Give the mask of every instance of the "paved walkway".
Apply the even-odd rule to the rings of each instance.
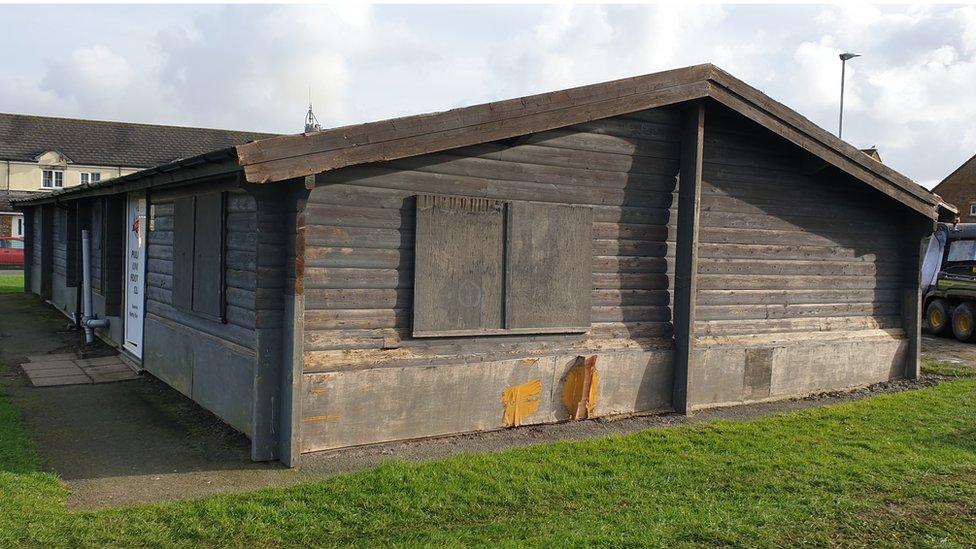
[[[27,356],[27,361],[20,366],[34,387],[44,387],[125,381],[135,380],[141,377],[117,356],[107,356],[91,358],[78,358],[76,353],[57,353]]]
[[[0,387],[21,410],[40,457],[43,469],[59,474],[70,490],[68,506],[76,510],[134,503],[198,497],[215,493],[284,485],[321,479],[339,473],[366,469],[388,459],[424,460],[445,458],[462,453],[481,453],[560,440],[576,440],[717,419],[749,420],[766,415],[870,396],[872,391],[818,396],[814,398],[712,410],[688,417],[673,414],[575,422],[371,446],[303,456],[300,469],[287,469],[276,463],[251,463],[248,440],[182,395],[148,375],[122,383],[86,384],[55,387],[33,387],[18,366],[34,355],[68,354],[83,358],[111,355],[115,352],[100,343],[85,348],[81,332],[66,329],[67,319],[32,295],[0,293]],[[912,383],[898,382],[879,390],[892,391],[915,387]],[[947,340],[926,340],[926,344],[938,345]]]

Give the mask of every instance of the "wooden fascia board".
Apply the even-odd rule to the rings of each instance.
[[[803,134],[808,138],[819,143],[825,148],[849,160],[853,164],[924,202],[934,207],[937,201],[931,193],[910,179],[882,163],[875,161],[853,146],[821,128],[792,109],[776,101],[749,85],[717,67],[713,67],[713,73],[710,79],[714,90],[722,89],[731,93],[784,124]]]
[[[701,65],[651,75],[437,113],[346,127],[317,133],[278,137],[238,146],[237,154],[249,182],[263,183],[305,176],[354,164],[389,160],[509,138],[587,121],[704,97],[707,90],[706,78],[711,66]]]
[[[912,209],[933,220],[937,215],[934,197],[924,200],[907,191],[899,185],[894,184],[852,160],[849,156],[835,150],[791,125],[776,117],[767,111],[757,107],[746,100],[720,85],[714,85],[710,92],[710,97],[809,152]]]

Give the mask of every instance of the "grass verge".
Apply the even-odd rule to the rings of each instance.
[[[9,293],[16,293],[23,292],[24,288],[24,278],[23,274],[13,274],[5,273],[0,269],[0,294]]]
[[[36,471],[36,460],[14,410],[0,399],[0,546],[25,544],[65,546],[314,545],[717,545],[968,545],[976,536],[976,378],[949,382],[926,390],[884,395],[852,403],[773,416],[752,422],[717,422],[579,442],[567,442],[426,463],[389,462],[373,470],[292,487],[210,497],[201,500],[73,513],[64,510],[64,490],[56,477]]]

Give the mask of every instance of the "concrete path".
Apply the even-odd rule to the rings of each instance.
[[[20,366],[34,387],[45,387],[99,383],[107,383],[140,379],[139,375],[116,355],[91,358],[78,358],[75,353],[56,353],[52,354],[31,355]]]
[[[814,396],[806,399],[712,410],[688,417],[671,414],[576,422],[379,445],[305,455],[299,469],[287,469],[276,463],[251,463],[248,440],[206,411],[148,374],[133,382],[33,388],[17,366],[29,355],[72,352],[94,357],[114,353],[101,344],[85,349],[80,332],[65,330],[66,319],[31,295],[20,294],[0,295],[0,386],[23,412],[25,423],[35,442],[44,470],[59,474],[71,492],[67,505],[74,510],[197,497],[220,492],[238,491],[317,480],[340,473],[366,469],[390,459],[421,460],[439,459],[459,454],[489,452],[559,440],[575,440],[713,420],[719,418],[748,420],[771,414],[861,398],[880,392],[898,391],[936,383],[931,379],[914,382],[897,381],[857,391]]]

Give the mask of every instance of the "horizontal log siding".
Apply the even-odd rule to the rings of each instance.
[[[147,313],[171,320],[220,338],[253,349],[257,316],[255,311],[256,277],[258,266],[256,251],[257,241],[255,230],[257,220],[255,199],[244,192],[230,192],[227,197],[225,262],[226,306],[226,323],[221,323],[176,309],[173,304],[173,229],[174,195],[170,193],[157,193],[150,196],[155,218],[154,230],[149,231],[147,269]],[[273,321],[281,323],[277,317]]]
[[[834,169],[823,169],[797,149],[748,122],[731,118],[716,109],[708,113],[705,136],[696,318],[696,334],[702,336],[782,332],[799,332],[900,327],[900,268],[898,217],[879,196]]]
[[[49,238],[49,235],[44,235],[42,229],[43,210],[41,206],[35,206],[31,208],[32,214],[32,230],[30,256],[33,269],[40,269],[42,260],[42,248],[45,242],[45,238]],[[39,291],[36,287],[31,289],[35,291]]]
[[[52,237],[53,239],[53,249],[52,261],[54,273],[62,276],[66,276],[67,245],[65,238],[67,219],[67,212],[60,208],[54,208],[53,231]]]
[[[318,186],[310,194],[306,210],[305,293],[305,352],[333,355],[341,363],[346,349],[378,349],[391,346],[410,347],[412,356],[475,350],[550,347],[613,339],[650,340],[669,346],[671,334],[670,288],[673,275],[674,233],[672,203],[678,165],[680,121],[678,110],[660,109],[541,133],[502,143],[492,143],[384,163],[347,168],[319,175]],[[415,202],[416,193],[454,194],[498,199],[580,204],[594,207],[593,245],[592,326],[587,335],[514,336],[420,339],[411,338]],[[317,362],[306,360],[307,369]]]

